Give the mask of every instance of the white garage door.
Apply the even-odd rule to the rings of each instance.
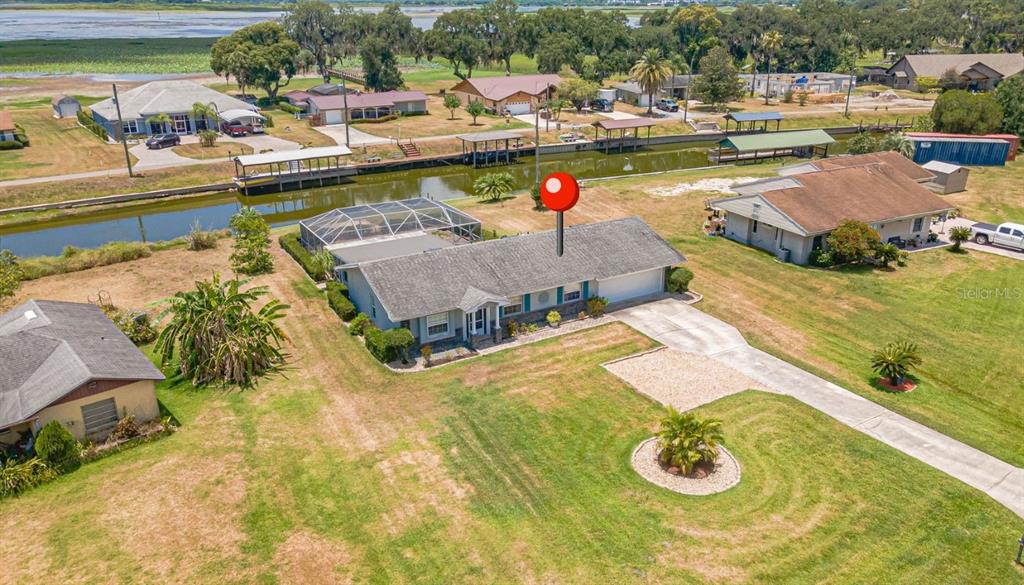
[[[526,114],[530,112],[530,102],[507,102],[506,107],[512,115]]]
[[[342,110],[325,110],[325,124],[329,125],[336,124],[343,124],[342,114]]]
[[[662,291],[662,277],[663,269],[655,269],[649,271],[598,281],[598,294],[612,302],[630,299],[645,295],[657,293]]]

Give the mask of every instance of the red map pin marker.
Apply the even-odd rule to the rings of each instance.
[[[564,172],[556,172],[545,177],[541,183],[540,190],[541,200],[546,207],[557,212],[556,219],[556,252],[558,256],[563,256],[564,226],[563,213],[573,207],[579,199],[579,185],[574,177]]]
[[[577,202],[579,198],[579,185],[573,176],[563,172],[556,172],[545,177],[541,183],[540,195],[545,206],[556,212],[563,212],[572,208]]]

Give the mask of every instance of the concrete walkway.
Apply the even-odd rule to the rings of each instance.
[[[769,388],[795,398],[845,424],[946,473],[984,492],[1024,519],[1024,470],[1009,464],[889,410],[873,402],[748,345],[737,329],[676,299],[662,299],[612,312],[613,316],[669,347],[685,352],[705,355],[721,362]]]

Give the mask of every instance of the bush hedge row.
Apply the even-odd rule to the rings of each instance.
[[[352,321],[357,315],[357,311],[354,305],[347,296],[348,290],[344,284],[334,281],[327,283],[326,292],[328,303],[332,310],[342,318],[346,322]]]
[[[109,139],[109,135],[105,128],[101,126],[90,116],[83,111],[79,110],[77,114],[78,121],[87,129],[95,134],[105,142]]]
[[[405,328],[397,328],[384,331],[372,325],[364,328],[364,339],[367,350],[378,360],[385,363],[390,362],[401,357],[404,361],[408,356],[408,349],[416,342],[412,332]]]
[[[360,312],[349,324],[349,334],[355,336],[363,335],[367,327],[372,326],[372,323],[366,314]]]
[[[281,110],[291,114],[298,114],[302,112],[301,108],[294,106],[289,103],[285,101],[278,104],[278,108]]]
[[[24,144],[18,141],[14,140],[5,140],[0,142],[0,151],[12,150],[16,150],[24,148]]]
[[[298,233],[289,233],[279,237],[279,243],[284,250],[301,266],[306,273],[316,280],[321,280],[320,275],[316,275],[317,271],[312,256],[309,252],[302,244]]]

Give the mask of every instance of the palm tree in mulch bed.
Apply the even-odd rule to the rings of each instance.
[[[895,341],[887,344],[873,354],[871,363],[873,371],[881,376],[880,384],[889,389],[900,391],[908,391],[917,386],[907,378],[911,370],[920,365],[922,360],[919,355],[917,344],[907,341]]]
[[[660,424],[660,428],[656,435],[658,440],[658,458],[660,463],[669,473],[688,476],[705,477],[713,469],[719,453],[719,446],[723,441],[720,420],[711,418],[700,418],[691,413],[680,413],[670,406]]]

